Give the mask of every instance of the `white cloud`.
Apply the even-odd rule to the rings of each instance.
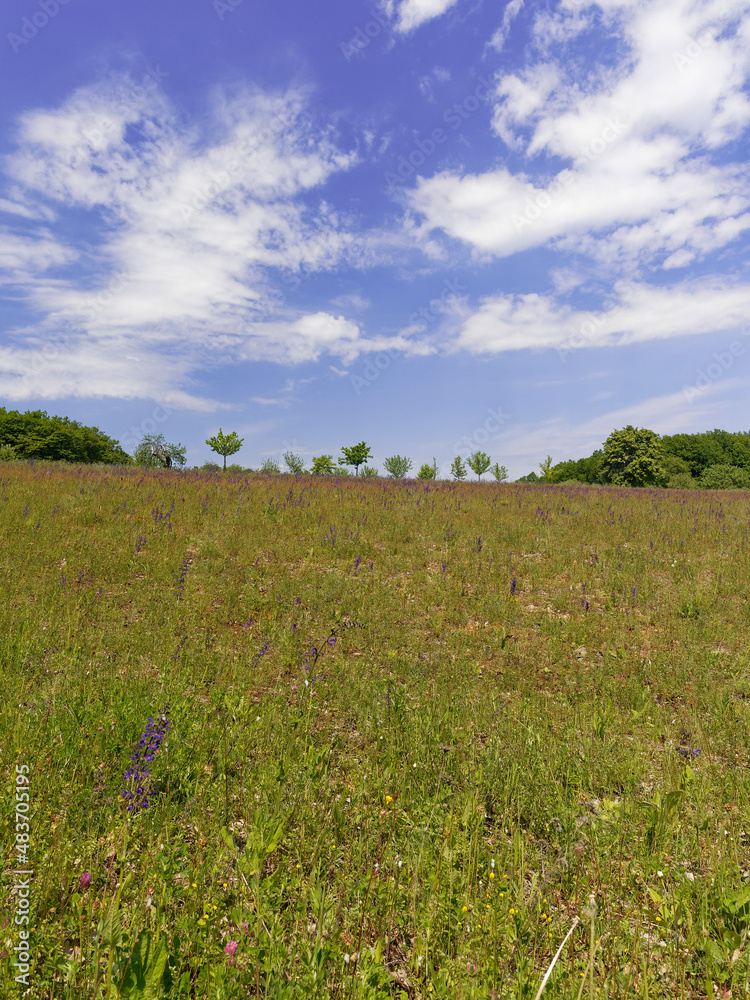
[[[354,322],[322,312],[296,315],[282,304],[281,292],[305,273],[346,263],[359,265],[384,255],[378,234],[356,237],[347,220],[316,193],[331,175],[351,168],[356,156],[339,148],[333,127],[310,119],[302,93],[270,95],[254,91],[217,95],[209,135],[183,123],[156,87],[135,89],[128,79],[119,78],[77,91],[58,108],[26,112],[18,126],[18,148],[5,163],[14,185],[16,214],[32,220],[42,199],[53,209],[88,211],[96,248],[88,234],[73,248],[57,238],[54,224],[41,228],[25,221],[0,235],[0,281],[10,285],[42,317],[32,330],[11,331],[11,345],[0,356],[0,392],[16,400],[39,394],[164,398],[166,391],[182,392],[185,404],[200,408],[219,405],[183,391],[195,372],[235,360],[268,359],[291,364],[329,353],[349,361],[369,345]],[[33,377],[32,355],[62,329],[66,346]],[[142,362],[124,361],[125,355],[142,358]]]
[[[479,308],[463,325],[453,345],[453,349],[462,349],[474,354],[496,353],[520,349],[557,347],[567,351],[584,347],[616,346],[685,336],[744,330],[750,315],[750,285],[733,282],[727,279],[702,279],[670,286],[654,286],[643,283],[617,282],[609,306],[598,313],[576,310],[552,297],[533,293],[520,295],[505,294],[484,298]]]
[[[457,0],[401,0],[398,9],[398,19],[395,27],[398,32],[407,34],[423,24],[441,15],[454,6]]]
[[[575,20],[577,32],[550,40],[548,14],[537,14],[533,34],[538,44],[544,38],[547,51],[520,72],[500,76],[496,82],[493,127],[500,140],[527,157],[528,169],[522,172],[503,166],[476,175],[453,170],[419,181],[409,197],[423,224],[418,232],[426,238],[437,229],[468,244],[478,253],[505,256],[527,248],[545,246],[585,254],[616,268],[646,252],[663,254],[674,268],[724,246],[750,227],[750,202],[747,165],[731,161],[724,149],[750,125],[750,101],[745,90],[750,74],[750,20],[737,15],[750,11],[750,1],[741,0],[730,15],[719,1],[657,0],[638,4],[603,0],[600,6],[611,39],[600,61],[582,73],[577,34],[597,26],[588,43],[601,42],[602,25],[583,20],[580,7],[560,7],[554,15],[564,23]]]
[[[524,0],[511,0],[506,5],[504,10],[502,23],[493,36],[490,42],[491,47],[501,52],[508,37],[510,32],[510,27],[513,21],[520,12],[524,5]]]

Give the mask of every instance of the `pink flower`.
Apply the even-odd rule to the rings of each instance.
[[[80,878],[80,887],[83,892],[90,886],[91,882],[91,876],[89,872],[83,872]]]
[[[246,933],[249,931],[249,925],[248,923],[243,921],[240,926],[241,926]]]
[[[233,957],[235,954],[238,947],[238,941],[234,940],[226,944],[225,951],[228,956]]]

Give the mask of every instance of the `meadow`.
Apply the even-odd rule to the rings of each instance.
[[[0,465],[0,635],[3,886],[0,980],[1,996],[53,1000],[129,998],[532,998],[541,997],[746,997],[750,992],[750,785],[748,768],[750,497],[748,493],[212,473],[10,462]],[[32,871],[29,891],[19,889],[18,870]]]

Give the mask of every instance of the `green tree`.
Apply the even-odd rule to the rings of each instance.
[[[165,442],[163,434],[146,434],[135,448],[133,454],[133,460],[136,465],[154,468],[162,467],[164,456],[169,456],[169,464],[181,467],[186,464],[186,447]]]
[[[132,459],[119,444],[95,427],[88,427],[66,417],[50,416],[44,411],[29,411],[22,413],[0,407],[0,440],[14,448],[18,458],[25,459],[32,458],[75,463],[132,464]]]
[[[412,467],[412,463],[410,459],[399,455],[395,455],[385,459],[384,463],[384,467],[391,478],[404,478]]]
[[[454,480],[462,481],[467,477],[467,470],[460,456],[456,456],[452,462],[450,470]]]
[[[14,461],[17,457],[15,449],[11,444],[0,444],[0,461]]]
[[[613,432],[605,442],[602,469],[608,482],[617,485],[634,487],[663,486],[667,481],[667,475],[663,466],[663,451],[659,437],[654,431],[644,428],[640,429],[629,425],[624,428]]]
[[[418,479],[429,480],[434,480],[437,476],[437,464],[434,456],[432,465],[426,464],[426,463],[421,466],[417,476]]]
[[[533,471],[525,476],[519,478],[516,482],[523,483],[535,483],[540,482],[540,480],[536,473]]]
[[[313,457],[312,462],[311,475],[336,475],[338,471],[333,459],[333,455],[323,455],[318,457]]]
[[[500,465],[496,462],[490,469],[496,481],[501,482],[507,481],[509,474],[507,469],[504,465]]]
[[[284,461],[291,474],[303,474],[306,472],[302,458],[290,452],[284,452]]]
[[[205,443],[209,445],[214,451],[223,456],[224,462],[224,469],[226,469],[226,457],[238,452],[242,446],[244,438],[240,439],[235,431],[228,435],[224,434],[220,427],[219,433],[211,438],[207,439]]]
[[[705,469],[699,481],[700,487],[704,489],[741,489],[745,490],[750,489],[750,474],[744,469],[734,466],[723,464],[714,464]]]
[[[539,465],[540,470],[542,474],[541,478],[545,480],[549,480],[552,467],[552,456],[548,455],[544,461]]]
[[[479,450],[468,457],[467,463],[474,473],[476,474],[481,482],[481,476],[490,468],[491,460],[490,456]]]
[[[273,459],[269,457],[262,462],[259,471],[265,474],[280,474],[281,470],[279,464]]]
[[[350,447],[342,447],[343,456],[338,459],[339,465],[352,465],[356,469],[354,474],[356,477],[360,465],[367,463],[371,453],[370,449],[364,441],[358,444]]]
[[[362,476],[371,477],[378,477],[378,469],[370,466],[365,466],[363,469]]]

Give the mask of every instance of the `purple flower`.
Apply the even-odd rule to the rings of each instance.
[[[123,780],[130,782],[130,787],[121,788],[121,793],[128,803],[127,811],[136,811],[148,807],[150,790],[145,787],[149,783],[150,769],[146,765],[152,761],[167,733],[169,723],[166,715],[162,714],[157,725],[150,717],[145,731],[141,737],[135,751],[131,756],[132,766],[125,772]],[[164,713],[168,710],[168,704],[164,709]]]
[[[228,942],[225,948],[225,952],[228,956],[233,957],[237,951],[238,945],[238,941],[234,940]]]
[[[87,871],[83,872],[80,878],[80,887],[83,892],[90,886],[92,880],[90,873]]]
[[[510,596],[514,596],[516,589],[517,582],[515,577],[512,577],[511,581],[510,592]]]

